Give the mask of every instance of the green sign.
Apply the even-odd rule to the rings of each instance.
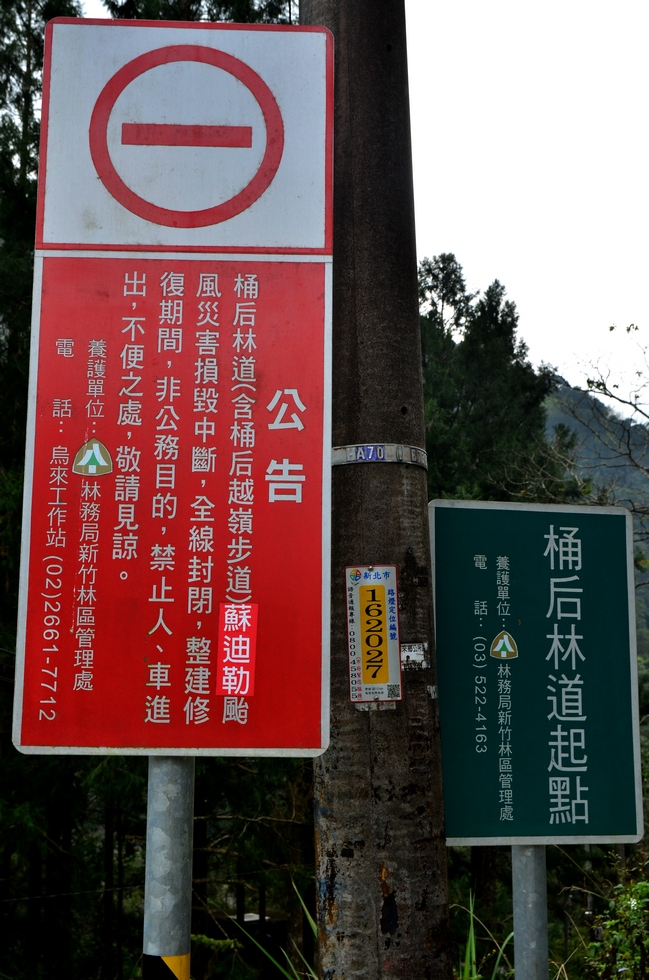
[[[643,834],[636,666],[631,516],[623,509],[434,500],[430,505],[431,546],[435,588],[437,662],[447,840],[450,844],[575,843],[634,842]]]

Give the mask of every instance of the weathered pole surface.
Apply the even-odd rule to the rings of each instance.
[[[150,756],[149,763],[145,878],[143,956],[143,980],[161,980],[165,977],[190,980],[190,956],[194,803],[194,781],[195,761],[193,757]]]
[[[359,711],[349,700],[344,571],[346,565],[397,564],[399,577],[401,642],[432,644],[432,603],[428,537],[426,472],[415,465],[370,463],[333,467],[332,586],[332,737],[330,749],[315,764],[316,836],[320,933],[320,967],[322,978],[448,978],[451,974],[447,935],[447,888],[437,701],[433,666],[405,672],[404,700],[392,710]],[[403,0],[300,0],[301,23],[325,25],[334,33],[335,91],[333,350],[333,445],[338,446],[373,442],[425,447],[417,288],[404,7]]]
[[[517,980],[548,980],[549,970],[547,902],[546,848],[542,845],[512,845],[512,874],[515,972]]]

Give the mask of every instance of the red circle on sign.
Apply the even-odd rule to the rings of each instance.
[[[95,168],[102,182],[111,195],[128,210],[140,217],[157,224],[173,227],[192,228],[203,227],[228,220],[250,207],[267,189],[275,176],[282,157],[284,142],[284,130],[280,110],[270,89],[256,72],[240,60],[224,52],[198,45],[174,45],[147,52],[124,65],[107,83],[98,98],[92,113],[89,132],[90,151]],[[252,94],[261,109],[266,127],[266,149],[260,165],[250,182],[235,196],[214,207],[200,210],[182,211],[167,209],[149,202],[131,190],[118,174],[111,160],[107,138],[107,129],[111,113],[119,96],[134,79],[152,68],[179,61],[197,62],[214,66],[228,72],[244,84]]]

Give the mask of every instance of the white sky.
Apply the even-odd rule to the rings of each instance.
[[[546,0],[542,5],[513,0],[405,0],[407,14],[418,257],[452,251],[463,266],[470,290],[484,289],[498,277],[520,312],[520,331],[534,363],[551,362],[572,382],[580,382],[589,364],[599,363],[617,377],[631,379],[641,360],[637,343],[649,342],[649,291],[646,284],[649,217],[647,109],[649,86],[649,4],[644,0]],[[86,16],[107,16],[99,0],[85,0]],[[640,333],[627,336],[623,327],[633,322],[640,326]]]
[[[644,0],[547,0],[542,4],[505,0],[406,0],[411,96],[418,256],[455,252],[471,289],[486,288],[495,277],[501,280],[520,313],[520,332],[535,363],[545,361],[557,366],[571,382],[581,381],[580,363],[594,362],[631,376],[639,360],[638,339],[649,338],[649,294],[646,283],[648,250],[647,95],[649,88],[649,4]],[[633,322],[641,327],[640,333],[628,337],[622,328]]]

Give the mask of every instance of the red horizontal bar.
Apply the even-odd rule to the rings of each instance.
[[[250,148],[252,144],[252,126],[214,126],[163,124],[125,123],[122,126],[122,144],[128,145],[169,146],[189,146]]]

